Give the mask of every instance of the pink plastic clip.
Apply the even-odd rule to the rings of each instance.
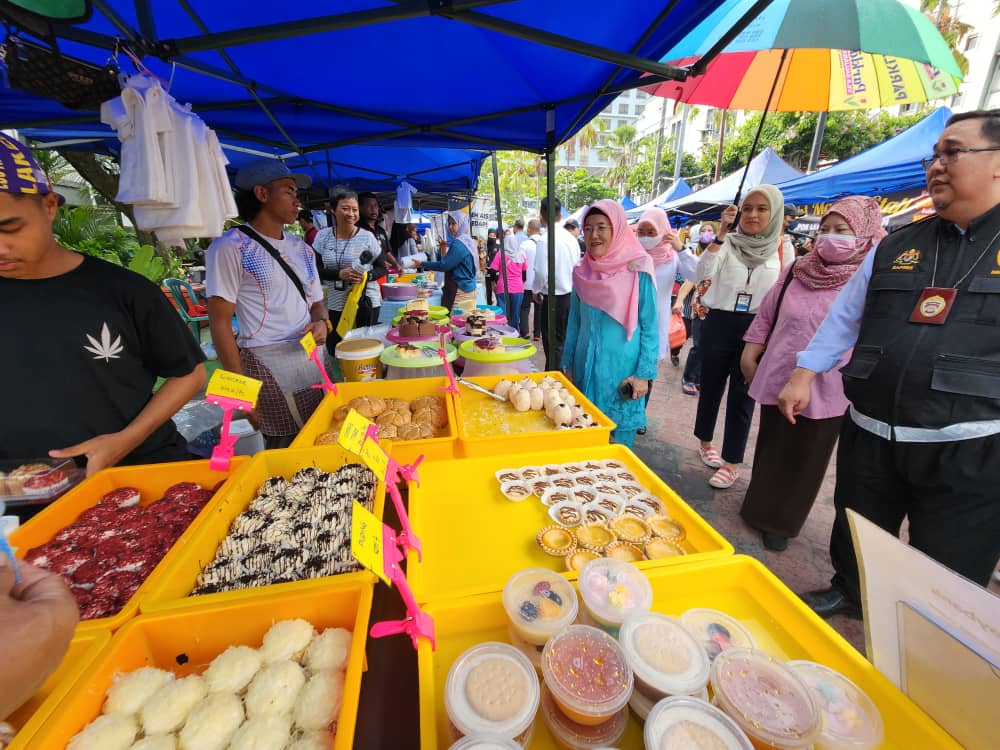
[[[232,436],[230,432],[233,411],[237,409],[249,412],[253,410],[253,404],[242,400],[221,396],[210,395],[205,397],[207,403],[219,406],[223,409],[223,422],[221,427],[219,444],[213,450],[210,460],[210,469],[214,471],[228,471],[234,452],[235,445],[239,438]]]
[[[446,344],[444,334],[439,335],[439,347],[437,351],[442,360],[445,371],[449,381],[448,385],[438,389],[450,392],[461,398],[461,394],[456,383],[454,372],[451,364],[448,360]]]
[[[420,540],[413,531],[397,485],[398,480],[400,476],[406,476],[403,472],[403,467],[391,457],[387,455],[388,461],[385,480],[388,491],[399,518],[402,530],[398,536],[393,535],[394,540],[399,544],[402,550],[412,549],[418,553],[418,561],[422,561],[422,548]],[[366,434],[366,440],[371,440],[378,445],[377,426],[373,424],[368,427]]]
[[[395,584],[406,606],[407,617],[402,620],[380,622],[372,626],[370,634],[374,639],[397,634],[409,634],[415,650],[418,646],[418,638],[423,637],[430,641],[432,650],[436,650],[435,628],[433,618],[422,610],[416,601],[399,564],[403,559],[395,533],[387,526],[383,524],[383,543],[385,574]]]
[[[319,370],[321,376],[322,382],[311,386],[311,388],[318,389],[322,389],[327,392],[337,395],[337,389],[336,385],[329,377],[322,360],[322,356],[321,347],[317,346],[309,356],[309,359],[313,361]]]

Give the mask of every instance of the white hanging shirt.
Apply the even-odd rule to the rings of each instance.
[[[141,92],[128,85],[119,97],[103,103],[101,107],[101,121],[115,129],[121,142],[119,189],[116,200],[134,205],[156,205],[168,198],[165,192],[165,177],[163,171],[163,161],[155,128],[147,115],[146,104]]]
[[[405,223],[411,221],[412,202],[412,196],[417,192],[415,188],[407,182],[403,180],[398,186],[396,190],[396,198],[394,208],[394,220],[398,223]]]

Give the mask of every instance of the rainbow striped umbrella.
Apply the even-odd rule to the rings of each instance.
[[[933,24],[922,13],[895,0],[775,0],[707,66],[705,73],[681,82],[670,81],[646,87],[649,93],[683,102],[727,109],[782,111],[843,111],[928,101],[955,94],[963,76],[948,45]],[[696,63],[747,11],[755,0],[732,0],[721,6],[664,56],[662,60],[682,67]]]

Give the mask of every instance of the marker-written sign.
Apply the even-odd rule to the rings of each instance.
[[[392,585],[385,572],[384,565],[383,534],[383,524],[370,512],[355,500],[352,512],[352,524],[351,547],[352,554],[364,567],[373,572],[387,584]]]
[[[213,374],[206,389],[206,395],[233,399],[246,402],[255,405],[263,384],[260,380],[230,372],[219,368]]]
[[[311,331],[304,335],[300,340],[300,343],[307,355],[311,357],[317,346],[315,338]]]
[[[360,455],[369,425],[373,423],[361,415],[356,410],[351,409],[346,418],[338,436],[338,443],[344,448],[350,452]]]

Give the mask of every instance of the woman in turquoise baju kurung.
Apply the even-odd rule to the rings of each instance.
[[[628,227],[624,211],[616,201],[604,200],[595,203],[585,217],[583,225],[588,254],[574,272],[574,287],[561,367],[584,394],[617,425],[612,434],[616,442],[632,447],[637,429],[646,425],[644,397],[650,381],[656,379],[658,359],[658,332],[656,290],[651,260]],[[619,390],[626,381],[632,385],[632,397],[624,397]]]

